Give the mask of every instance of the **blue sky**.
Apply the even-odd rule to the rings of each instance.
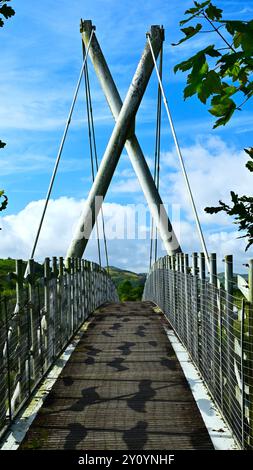
[[[230,252],[235,253],[239,270],[245,257],[244,250],[245,242],[236,239],[236,231],[230,220],[223,216],[214,218],[205,214],[203,208],[216,202],[220,197],[227,201],[230,189],[249,193],[252,183],[243,164],[245,160],[243,148],[252,146],[253,115],[250,101],[226,128],[212,130],[212,119],[206,108],[194,98],[184,102],[182,96],[185,80],[182,74],[173,75],[173,66],[213,40],[208,34],[174,49],[171,44],[181,37],[178,24],[186,8],[192,5],[192,1],[137,1],[63,0],[36,2],[29,0],[22,2],[12,0],[12,4],[17,14],[1,29],[1,96],[0,117],[1,139],[8,144],[1,152],[1,185],[9,196],[9,205],[2,218],[2,239],[0,256],[27,257],[39,219],[41,204],[46,192],[82,61],[79,27],[80,18],[91,19],[97,28],[97,36],[121,95],[124,99],[145,43],[145,34],[151,24],[161,24],[165,27],[164,80],[165,88],[203,225],[210,251],[219,251],[221,256]],[[38,256],[65,254],[70,234],[67,229],[77,218],[91,183],[84,91],[82,86],[52,196],[54,202],[45,221],[43,240],[38,248]],[[185,251],[199,251],[199,244],[165,113],[163,109],[161,181],[161,193],[171,212],[171,204],[181,204],[181,244]],[[145,202],[127,156],[124,151],[106,199],[108,214],[112,209],[116,213],[129,204]],[[154,73],[137,116],[136,132],[149,164],[153,169],[157,83]],[[114,123],[90,63],[91,86],[99,157],[102,157]],[[138,270],[146,269],[145,259],[148,252],[148,242],[114,240],[111,244],[111,263]],[[251,19],[253,15],[252,1],[219,1],[215,3],[226,11],[226,17],[237,19]],[[91,242],[86,256],[95,258],[95,244]],[[133,260],[132,253],[138,248],[140,255]]]

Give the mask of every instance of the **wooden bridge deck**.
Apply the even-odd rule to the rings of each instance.
[[[151,302],[126,302],[119,304],[108,304],[99,309],[94,315],[90,324],[36,417],[22,444],[20,449],[96,449],[106,450],[127,449],[131,450],[152,449],[194,449],[198,450],[214,449],[179,363],[161,323],[166,321],[164,316],[156,312]]]

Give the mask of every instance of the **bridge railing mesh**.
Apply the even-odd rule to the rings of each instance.
[[[0,437],[2,436],[23,406],[24,406],[56,360],[64,350],[83,323],[94,310],[106,302],[112,302],[119,301],[115,285],[107,272],[95,263],[77,259],[70,259],[68,269],[64,269],[63,260],[54,258],[50,268],[50,261],[47,257],[44,264],[44,278],[36,272],[36,265],[33,260],[29,261],[29,274],[24,281],[24,271],[26,264],[19,259],[16,263],[16,272],[11,275],[16,281],[16,294],[0,299]]]
[[[237,289],[231,275],[232,270],[228,269],[224,280],[224,287],[218,277],[214,273],[207,278],[201,269],[196,266],[190,267],[188,263],[188,255],[178,255],[174,257],[167,256],[158,260],[153,266],[147,278],[144,290],[143,300],[151,300],[162,309],[180,340],[186,348],[202,376],[214,401],[215,401],[242,449],[253,449],[253,303],[243,296]],[[245,278],[245,288],[252,292],[252,261],[249,279],[249,284]]]

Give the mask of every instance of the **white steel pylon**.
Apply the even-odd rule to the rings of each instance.
[[[138,179],[143,191],[155,223],[168,254],[174,254],[182,251],[179,244],[144,156],[134,132],[135,117],[153,70],[154,65],[148,41],[147,41],[140,61],[123,104],[94,32],[95,28],[90,20],[81,21],[82,39],[86,48],[93,29],[93,33],[89,48],[89,54],[99,80],[116,123],[88,197],[74,234],[73,238],[67,252],[66,259],[73,257],[82,257],[90,236],[103,201],[115,170],[124,146],[125,146]],[[164,37],[164,30],[159,26],[152,26],[149,35],[155,57],[158,57]]]

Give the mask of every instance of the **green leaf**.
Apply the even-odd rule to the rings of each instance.
[[[244,150],[253,160],[253,148],[251,147],[247,149],[246,147]]]
[[[211,114],[217,117],[223,116],[225,113],[227,109],[227,107],[221,103],[220,104],[214,105],[209,111]]]
[[[2,19],[0,17],[0,27],[3,27],[4,23]]]
[[[180,26],[182,26],[190,21],[196,17],[196,15],[193,15],[189,17],[184,20],[183,20],[179,22]]]
[[[207,72],[205,76],[202,80],[201,85],[198,90],[198,97],[202,103],[206,104],[207,99],[214,93],[218,93],[222,90],[221,83],[220,79],[218,75],[215,71],[211,70],[211,71]]]
[[[232,86],[223,86],[223,91],[228,97],[233,95],[234,94],[238,91],[238,87],[233,86],[231,85]],[[224,85],[224,81],[223,84]]]
[[[200,51],[195,55],[189,58],[189,59],[178,64],[174,67],[174,72],[176,73],[179,69],[183,72],[187,71],[200,61],[202,61],[202,65],[205,60],[205,54],[206,54],[212,57],[218,57],[222,55],[219,52],[214,49],[214,45],[211,45],[206,48]]]
[[[207,207],[203,210],[206,210],[204,211],[210,214],[216,214],[224,210],[223,207]]]
[[[230,119],[236,108],[236,105],[234,101],[225,94],[220,94],[213,97],[211,102],[212,106],[209,110],[210,113],[215,116],[220,118],[215,123],[213,127],[214,128],[215,128],[221,125],[225,125]]]
[[[5,4],[1,7],[0,8],[0,13],[7,19],[15,15],[15,12],[12,7],[8,6]]]
[[[210,4],[210,1],[212,0],[206,0],[205,2],[199,3],[196,1],[194,1],[195,6],[200,10],[202,9],[209,4]]]
[[[184,99],[188,99],[187,98],[192,96],[195,94],[196,94],[197,90],[197,86],[195,84],[191,84],[187,86],[184,89]]]
[[[205,12],[209,19],[214,20],[220,20],[222,18],[222,14],[223,10],[220,9],[215,6],[211,3],[210,4],[206,10],[205,11]]]
[[[232,191],[230,192],[231,196],[231,199],[234,204],[237,204],[238,202],[238,195],[236,194]]]
[[[8,199],[6,195],[5,195],[3,190],[1,190],[0,193],[0,198],[1,196],[4,200],[1,202],[0,203],[0,211],[2,211],[6,209],[8,203]]]
[[[241,32],[237,32],[234,34],[234,38],[233,43],[235,48],[236,48],[240,47],[241,43],[242,34]]]
[[[210,2],[210,0],[208,0],[201,4],[194,2],[195,6],[195,9],[194,7],[189,9],[185,11],[185,14],[189,14],[192,15],[184,20],[180,21],[180,26],[181,26],[192,20],[194,18],[202,11],[204,7],[208,5]]]
[[[244,151],[251,157],[249,158],[253,159],[253,148],[251,147],[247,149],[245,147]],[[250,172],[253,172],[253,161],[248,161],[245,166],[247,167],[245,168],[248,168]]]
[[[226,125],[227,123],[231,118],[236,108],[236,104],[232,101],[231,105],[228,107],[226,113],[221,118],[216,121],[213,127],[214,129],[222,125]]]
[[[245,168],[248,168],[250,172],[253,172],[253,162],[252,161],[248,161],[245,166],[247,167]]]
[[[253,35],[251,30],[250,34],[246,33],[241,33],[241,45],[243,50],[247,55],[251,56],[253,53]]]
[[[205,50],[204,48],[205,55],[206,54],[212,57],[219,57],[221,56],[220,52],[215,49],[214,50],[214,45],[212,45],[208,46]]]
[[[178,64],[174,67],[174,72],[175,74],[178,70],[182,70],[180,71],[184,72],[188,70],[192,67],[192,62],[191,58]]]
[[[195,13],[199,12],[199,8],[196,7],[194,8],[195,7],[191,8],[185,11],[185,14],[195,15]]]
[[[208,72],[206,79],[206,87],[209,89],[210,93],[217,93],[221,91],[221,80],[219,74],[217,73],[213,70],[212,70]]]
[[[251,28],[247,22],[240,21],[236,20],[237,21],[224,21],[227,31],[232,35],[236,34],[234,33],[236,32],[240,32],[244,33],[245,32],[247,33],[249,29],[249,27]]]
[[[172,43],[172,46],[176,46],[182,43],[188,39],[189,39],[194,36],[202,29],[202,25],[201,24],[197,24],[196,27],[190,26],[186,28],[182,28],[181,30],[185,35],[185,37],[181,39],[178,43]]]
[[[0,140],[0,148],[4,148],[6,145],[6,143],[5,143]]]
[[[227,75],[238,78],[239,72],[240,62],[243,57],[244,53],[240,51],[240,52],[231,53],[222,55],[218,63],[219,65],[220,63],[220,73],[223,77]]]

